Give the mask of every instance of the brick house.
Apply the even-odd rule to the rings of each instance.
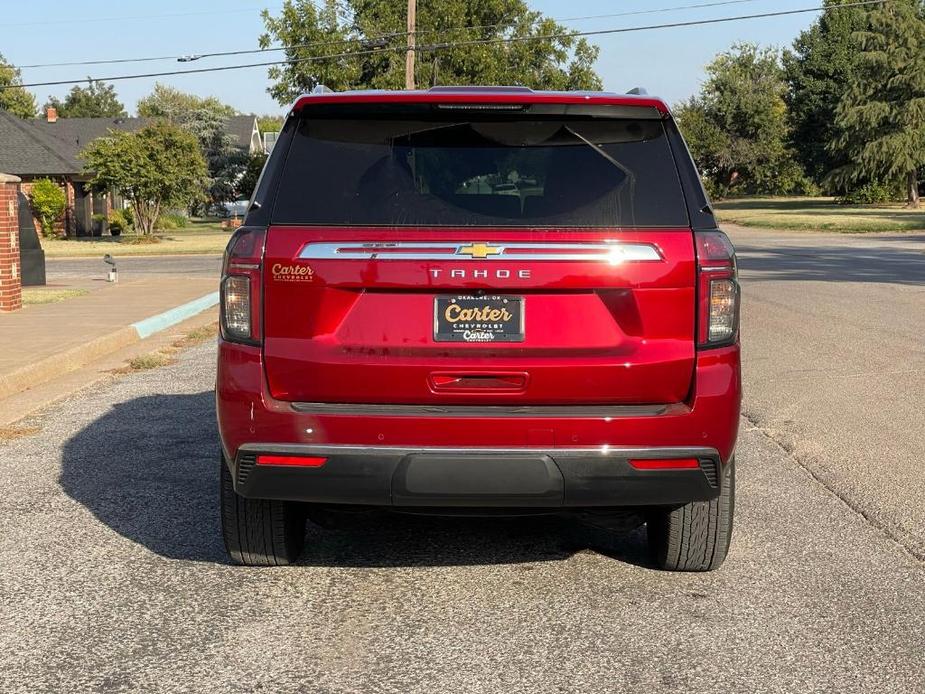
[[[118,206],[121,202],[109,193],[93,192],[88,184],[91,175],[85,172],[79,154],[90,142],[113,131],[134,132],[152,121],[146,118],[58,118],[54,109],[50,109],[45,118],[24,120],[0,110],[0,171],[22,178],[21,190],[28,196],[33,182],[40,178],[51,178],[61,185],[67,196],[67,209],[56,230],[70,235],[85,236],[100,232],[100,224],[93,221],[93,214],[108,214],[114,203]],[[229,118],[226,122],[226,130],[236,141],[239,147],[251,153],[263,151],[263,144],[255,116],[242,115]]]

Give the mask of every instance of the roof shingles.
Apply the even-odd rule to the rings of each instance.
[[[18,175],[73,175],[79,173],[83,167],[69,151],[68,147],[62,142],[37,130],[31,121],[23,120],[0,110],[0,172]]]
[[[132,132],[141,128],[153,120],[146,118],[60,118],[53,124],[44,119],[24,120],[0,110],[0,172],[24,176],[39,175],[77,175],[83,173],[84,165],[79,156],[82,149],[93,140],[107,135],[110,130]],[[226,131],[237,140],[237,146],[243,149],[250,149],[255,116],[232,116],[226,123]]]

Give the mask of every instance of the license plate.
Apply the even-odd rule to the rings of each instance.
[[[434,339],[439,342],[522,342],[524,338],[524,297],[504,296],[465,296],[439,296],[435,298]]]

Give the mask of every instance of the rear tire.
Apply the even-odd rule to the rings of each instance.
[[[306,529],[304,508],[299,504],[285,501],[250,499],[240,496],[234,491],[232,476],[223,455],[220,461],[220,497],[222,533],[226,550],[234,562],[249,566],[278,566],[289,565],[299,557],[303,549]]]
[[[678,508],[651,511],[647,519],[647,536],[652,559],[660,569],[676,571],[711,571],[720,567],[727,554],[732,534],[735,490],[735,466],[733,458],[725,467],[722,491],[719,497],[710,501],[692,502]]]

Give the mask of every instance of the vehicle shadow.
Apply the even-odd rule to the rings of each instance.
[[[64,446],[60,484],[65,493],[88,509],[97,519],[122,536],[165,558],[229,564],[221,541],[218,507],[218,446],[212,391],[195,394],[143,396],[117,405],[69,439]],[[501,564],[565,560],[578,551],[597,548],[617,560],[649,567],[643,532],[630,533],[602,546],[598,533],[567,518],[549,517],[491,519],[481,518],[435,518],[377,513],[358,514],[332,531],[309,524],[305,555],[300,563],[313,566],[366,567],[437,566]]]
[[[748,281],[777,280],[887,283],[917,285],[925,284],[925,247],[921,250],[905,248],[863,248],[825,245],[811,246],[763,247],[748,243],[741,243],[737,245],[739,267]]]

